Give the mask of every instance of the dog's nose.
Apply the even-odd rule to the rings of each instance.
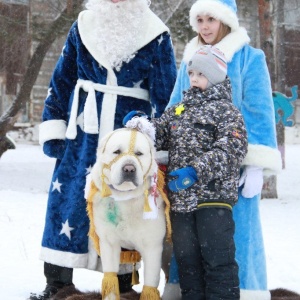
[[[126,173],[132,173],[136,171],[136,170],[135,166],[131,164],[128,164],[123,167],[123,171]]]

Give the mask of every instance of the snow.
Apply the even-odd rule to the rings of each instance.
[[[45,279],[43,275],[43,262],[39,260],[40,245],[44,223],[48,191],[55,160],[49,158],[44,155],[40,146],[22,143],[18,143],[16,149],[5,152],[0,160],[0,237],[1,241],[0,250],[0,262],[1,270],[0,275],[1,299],[10,300],[24,300],[32,292],[40,292],[45,286]],[[288,144],[285,149],[286,161],[286,167],[277,177],[277,183],[278,199],[262,199],[261,204],[261,213],[264,233],[268,272],[268,281],[269,289],[283,287],[300,293],[300,188],[300,178],[299,174],[300,166],[300,144]],[[74,282],[77,288],[84,291],[99,290],[102,277],[102,273],[81,269],[74,269]],[[161,272],[160,291],[162,292],[164,284],[164,276]],[[141,284],[135,288],[140,291]]]

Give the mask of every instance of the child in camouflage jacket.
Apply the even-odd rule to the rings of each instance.
[[[191,86],[184,94],[182,102],[166,110],[161,117],[150,120],[156,131],[156,150],[167,150],[169,154],[167,184],[169,189],[168,194],[171,206],[172,237],[175,256],[178,264],[179,277],[182,294],[182,299],[196,300],[201,299],[240,299],[239,289],[238,266],[235,260],[235,253],[234,234],[235,226],[232,215],[232,209],[238,198],[238,186],[240,167],[247,151],[247,135],[242,116],[238,109],[232,104],[230,80],[227,76],[227,65],[224,56],[217,48],[207,45],[200,48],[191,59],[187,68]],[[141,112],[131,112],[124,119],[124,123],[135,115],[142,116]],[[134,117],[130,122],[137,122]],[[139,118],[143,123],[146,118]],[[131,126],[128,122],[126,126]]]

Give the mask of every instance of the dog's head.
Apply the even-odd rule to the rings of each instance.
[[[123,128],[114,131],[103,138],[100,142],[100,146],[97,153],[97,160],[92,171],[92,179],[100,191],[104,181],[109,187],[113,195],[120,199],[124,200],[132,194],[131,190],[135,196],[138,191],[142,193],[144,189],[144,183],[149,182],[151,177],[157,171],[157,165],[155,159],[155,151],[154,144],[147,134],[142,133],[134,129],[127,128]],[[121,194],[125,192],[127,196],[124,198]]]

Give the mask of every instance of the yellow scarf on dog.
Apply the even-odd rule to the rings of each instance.
[[[100,246],[99,242],[100,240],[95,230],[93,211],[93,201],[96,193],[100,192],[92,180],[91,186],[87,200],[87,210],[90,223],[89,235],[93,242],[94,247],[100,257]],[[170,203],[164,190],[165,183],[165,179],[164,172],[160,170],[158,170],[157,188],[165,204],[166,230],[167,228],[166,239],[167,241],[171,242],[171,233],[170,210]],[[140,254],[136,251],[122,251],[120,258],[120,263],[133,263],[140,262],[141,258]],[[149,210],[149,204],[148,207]]]

